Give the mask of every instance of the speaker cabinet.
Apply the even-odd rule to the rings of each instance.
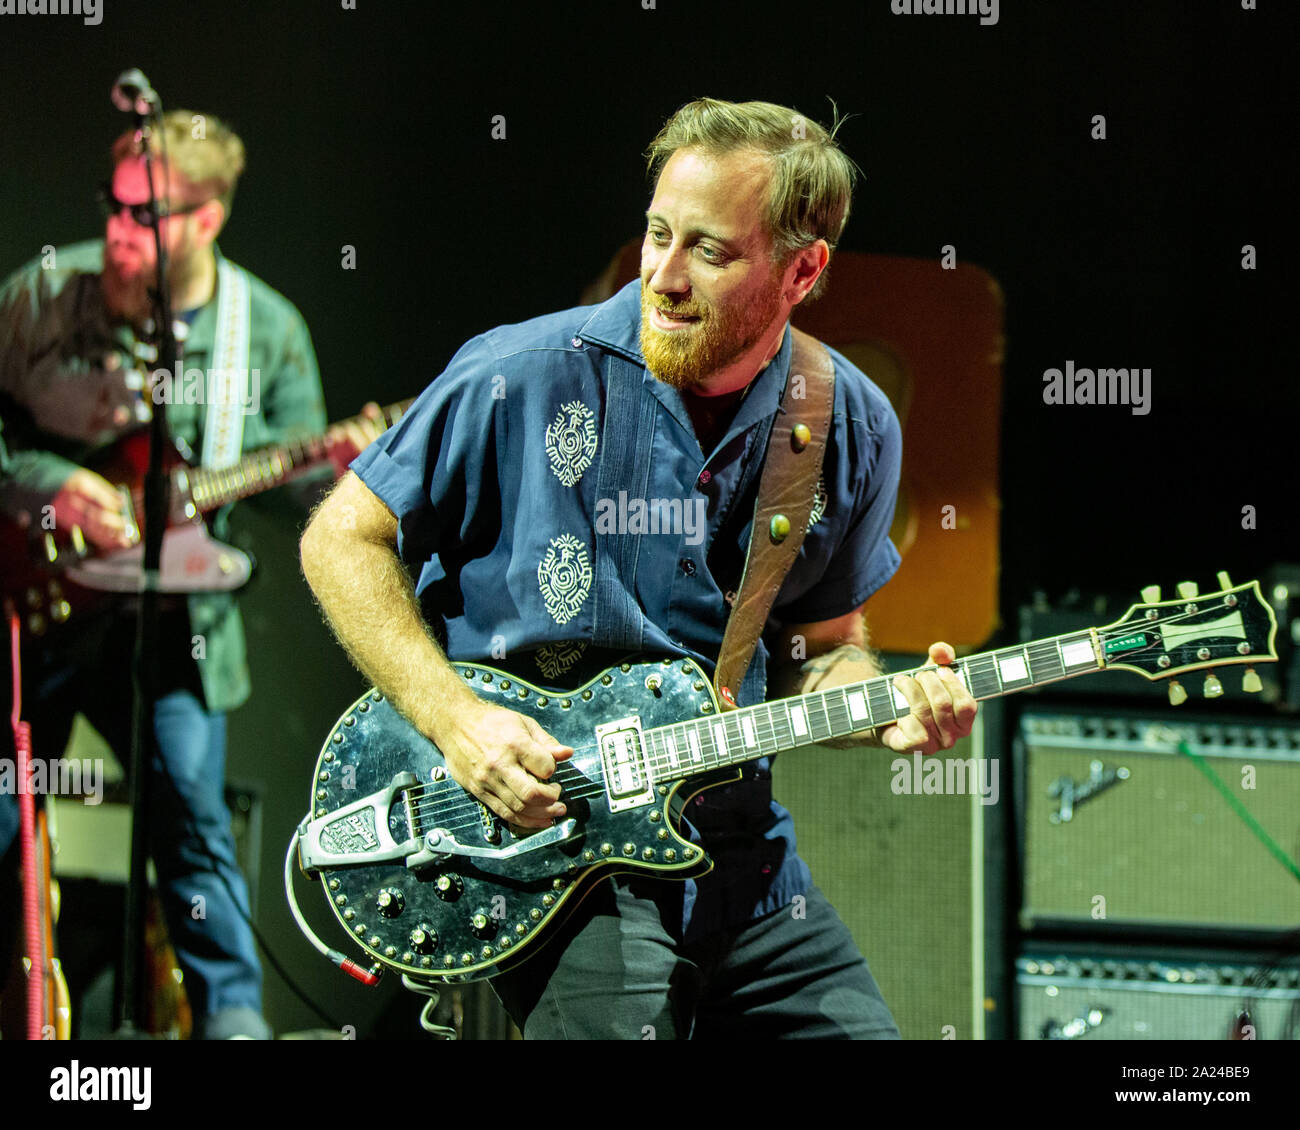
[[[1001,749],[1001,703],[982,703],[973,734],[952,749],[918,760],[877,748],[845,750],[817,747],[779,755],[774,764],[774,795],[794,816],[798,848],[818,884],[853,934],[905,1039],[1005,1038],[1001,967],[1004,816],[1011,808]],[[903,670],[911,661],[890,661],[889,670]]]
[[[1206,955],[1201,957],[1110,952],[1042,950],[1022,955],[1016,962],[1018,1034],[1024,1040],[1225,1040],[1240,1039],[1295,1040],[1300,1033],[1300,967],[1294,954],[1285,963],[1262,961],[1259,956]]]
[[[1224,716],[1208,722],[1168,714],[1080,714],[1032,709],[1021,714],[1017,746],[1023,881],[1022,926],[1029,931],[1063,925],[1123,928],[1280,931],[1300,924],[1300,886],[1265,841],[1270,838],[1295,859],[1300,841],[1300,727]]]

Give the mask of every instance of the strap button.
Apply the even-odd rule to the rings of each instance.
[[[694,561],[688,558],[682,558],[679,562],[679,566],[683,574],[687,576],[694,576],[696,573],[696,565]]]

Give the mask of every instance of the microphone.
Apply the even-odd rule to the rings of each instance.
[[[111,97],[114,104],[121,111],[145,116],[160,109],[160,101],[145,75],[136,67],[120,73],[111,91]]]

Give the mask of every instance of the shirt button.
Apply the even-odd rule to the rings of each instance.
[[[707,485],[711,480],[712,476],[710,471],[706,468],[699,474],[698,483],[701,486]]]
[[[686,558],[679,560],[679,566],[683,574],[687,576],[694,576],[696,572],[696,566],[693,560]]]

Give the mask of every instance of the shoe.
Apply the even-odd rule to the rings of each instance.
[[[272,1030],[259,1012],[247,1005],[222,1009],[198,1020],[193,1038],[204,1040],[226,1040],[235,1039],[268,1040],[273,1038]]]

